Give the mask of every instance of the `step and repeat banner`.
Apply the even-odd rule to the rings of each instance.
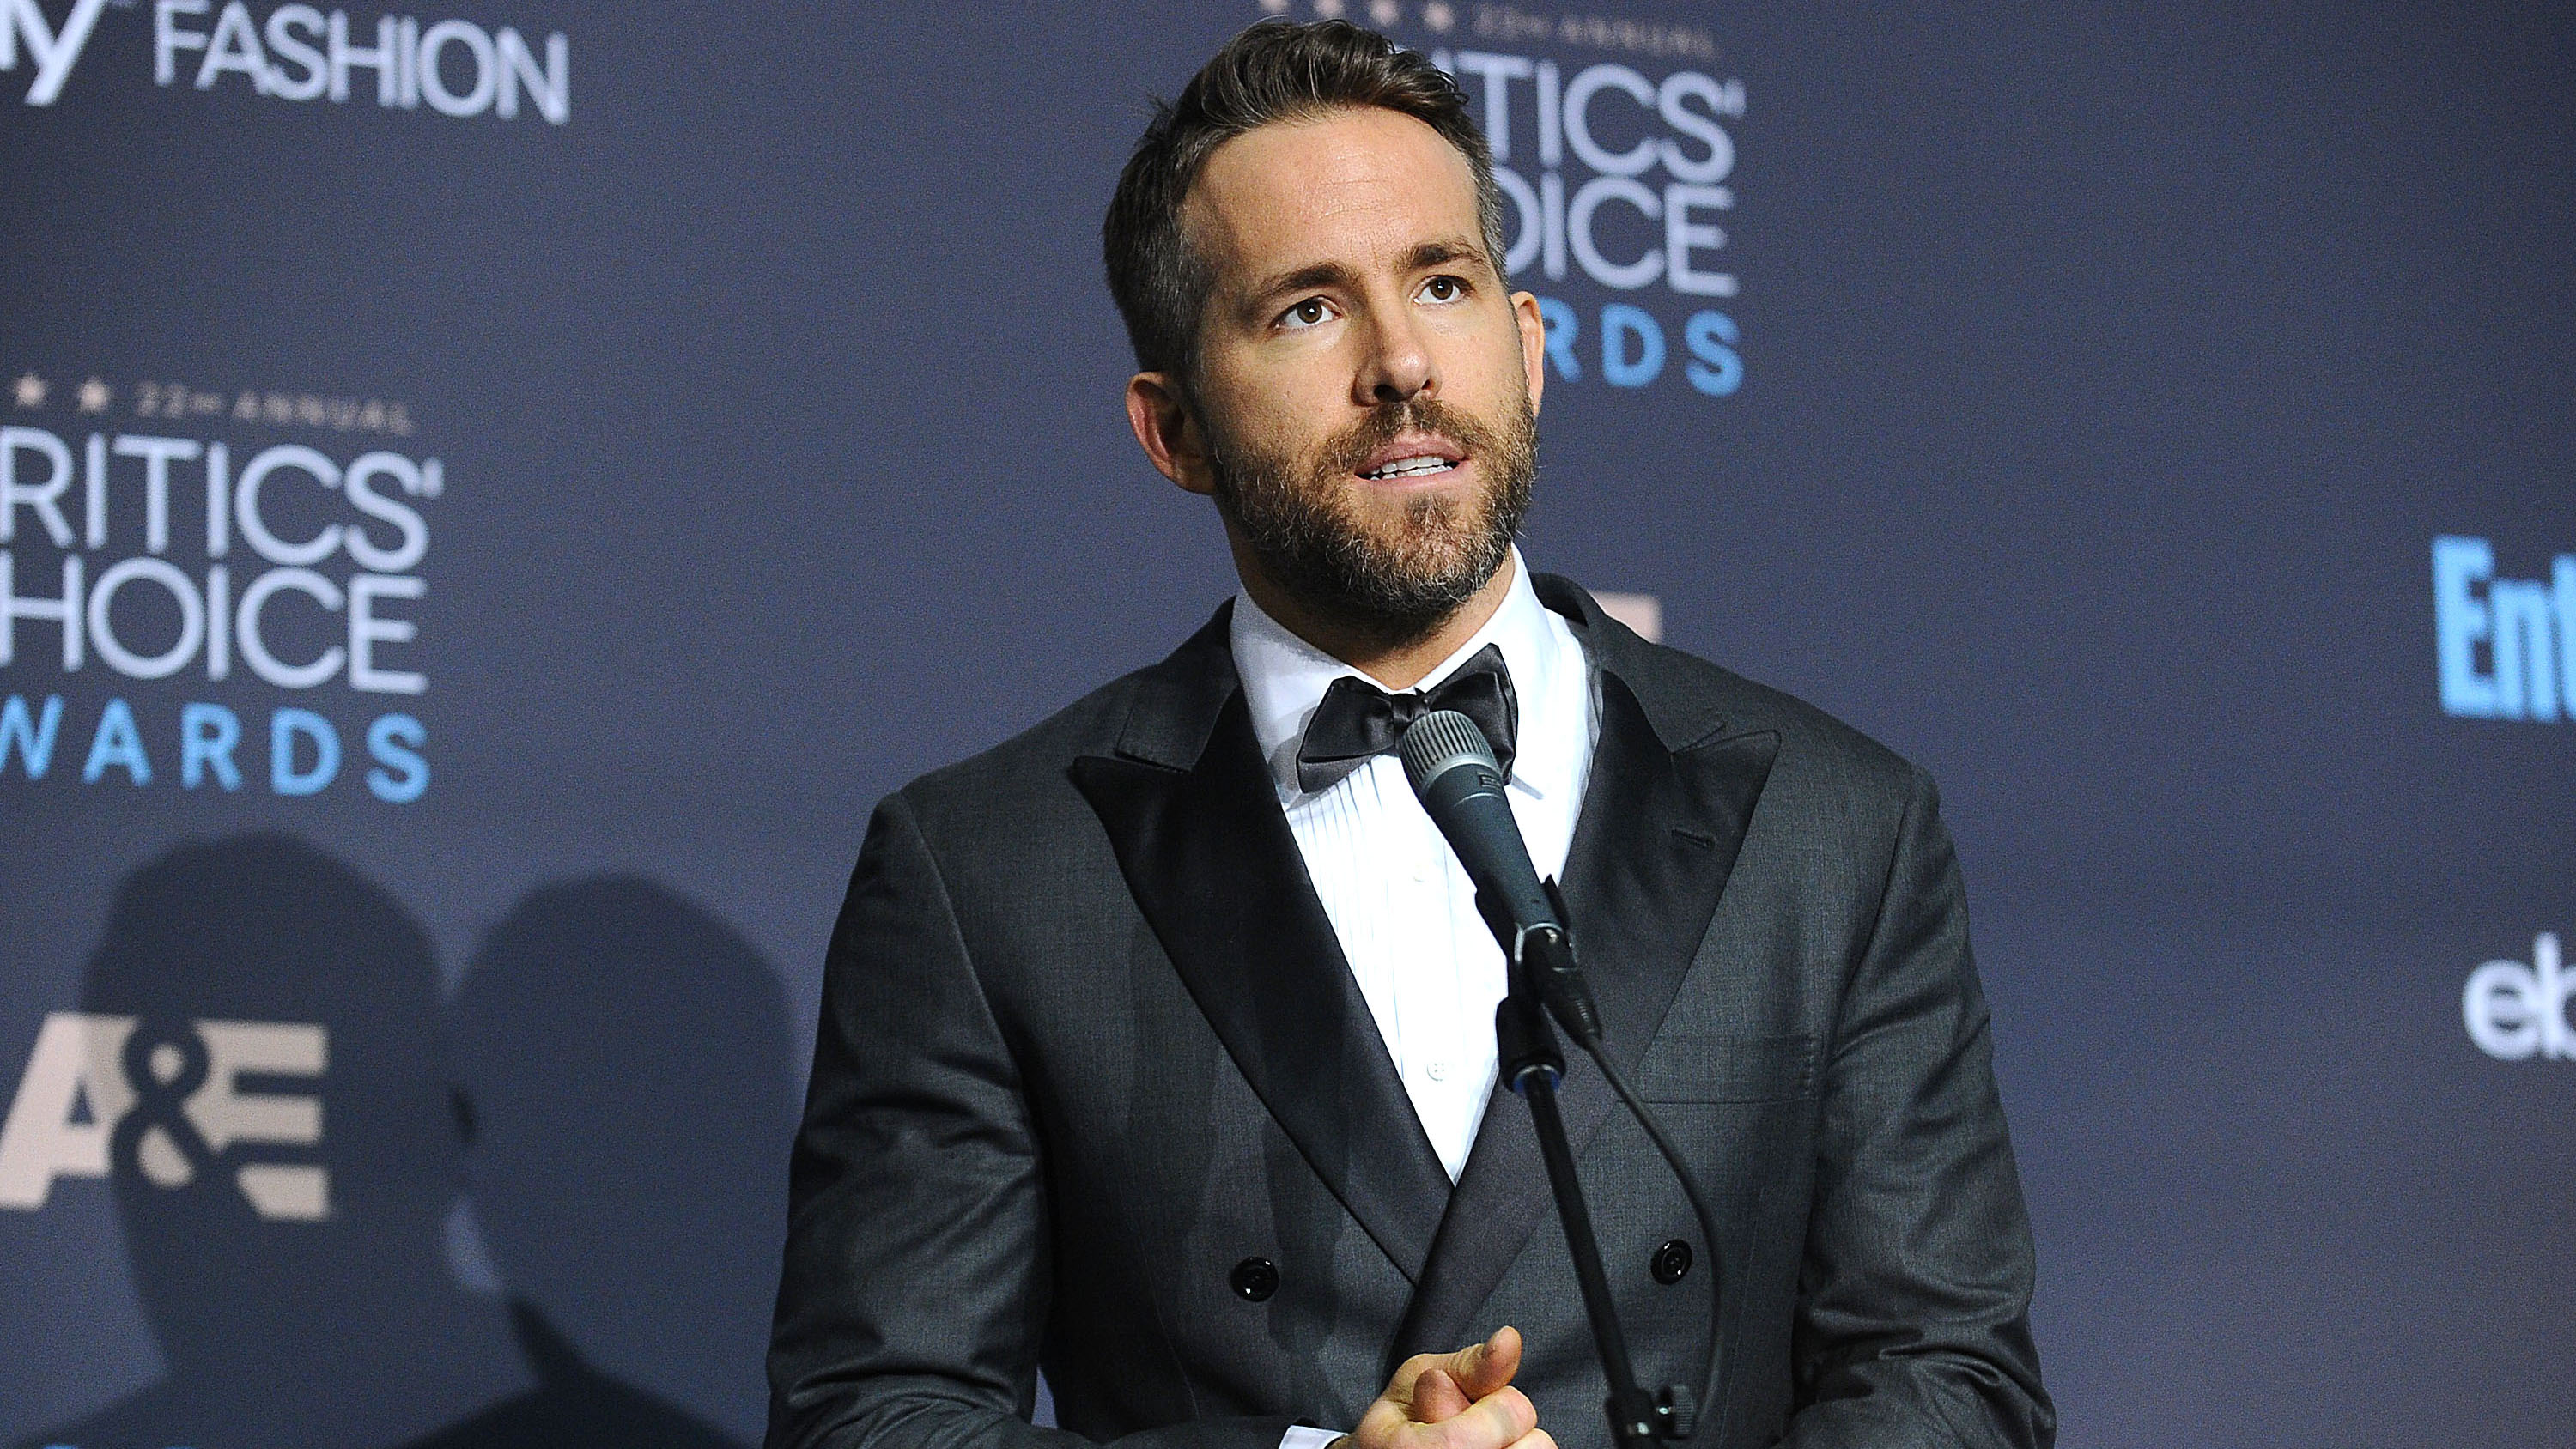
[[[2576,23],[2565,7],[2264,4],[1754,7],[1619,0],[1141,0],[1088,6],[767,6],[439,0],[419,11],[238,0],[0,0],[0,1443],[106,1449],[754,1443],[789,1144],[829,923],[873,800],[1170,648],[1230,590],[1215,520],[1137,457],[1118,403],[1129,362],[1097,265],[1098,216],[1148,103],[1262,14],[1349,15],[1434,54],[1475,98],[1510,198],[1510,264],[1549,322],[1542,480],[1525,551],[1658,621],[1667,640],[1815,700],[1933,769],[1962,846],[2044,1274],[2037,1323],[2068,1446],[2564,1443],[2576,1149],[2576,332]]]

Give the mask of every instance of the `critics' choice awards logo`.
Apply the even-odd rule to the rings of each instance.
[[[1615,60],[1587,64],[1541,55],[1443,47],[1430,56],[1467,89],[1493,149],[1496,179],[1510,203],[1505,270],[1540,294],[1550,370],[1558,379],[1634,389],[1675,377],[1706,397],[1732,396],[1743,382],[1740,327],[1726,311],[1691,303],[1738,296],[1739,279],[1721,260],[1728,236],[1720,221],[1733,210],[1736,149],[1729,127],[1746,113],[1744,82],[1684,68],[1653,75]],[[1554,294],[1568,283],[1613,300],[1579,303]]]
[[[322,1222],[331,1215],[328,1169],[306,1160],[323,1140],[322,1104],[317,1096],[283,1089],[305,1078],[317,1084],[327,1068],[328,1034],[320,1024],[209,1020],[193,1022],[57,1011],[45,1018],[0,1131],[0,1210],[40,1211],[57,1179],[119,1177],[167,1191],[229,1182],[261,1219]]]
[[[2536,937],[2530,963],[2506,959],[2488,961],[2470,974],[2463,991],[2462,1007],[2465,1026],[2473,1042],[2487,1055],[2502,1060],[2576,1060],[2576,1026],[2571,1026],[2567,1011],[2568,998],[2576,989],[2576,974],[2565,969],[2557,936],[2543,932]]]
[[[2432,562],[2440,702],[2445,714],[2463,718],[2547,722],[2576,718],[2576,555],[2560,554],[2552,561],[2547,580],[2497,578],[2495,553],[2488,539],[2445,535],[2432,541]]]
[[[490,30],[462,18],[427,22],[411,16],[382,15],[358,21],[346,11],[291,3],[256,12],[240,0],[151,0],[152,78],[157,87],[245,87],[258,96],[297,102],[324,100],[341,103],[371,94],[378,106],[452,117],[538,115],[556,125],[568,124],[571,109],[569,41],[558,31],[534,44],[514,26]],[[73,0],[59,24],[49,19],[40,0],[0,0],[0,70],[33,69],[24,102],[41,107],[55,104],[96,31],[110,0]]]
[[[343,458],[297,442],[236,452],[222,439],[92,432],[83,439],[29,426],[0,427],[0,690],[0,783],[57,780],[236,791],[255,777],[277,796],[304,797],[354,782],[379,801],[409,805],[428,790],[427,728],[410,709],[333,716],[298,703],[270,708],[262,741],[249,738],[242,714],[222,703],[187,698],[178,680],[265,685],[299,699],[336,685],[356,696],[424,696],[430,679],[407,662],[420,628],[409,613],[424,597],[431,532],[424,509],[445,490],[442,461],[379,448]],[[147,683],[77,710],[29,677],[87,675]]]
[[[1744,383],[1741,328],[1732,315],[1711,303],[1739,296],[1739,279],[1725,260],[1737,151],[1732,128],[1747,114],[1745,83],[1701,69],[1719,55],[1715,38],[1704,27],[1436,0],[1259,0],[1259,12],[1298,19],[1348,17],[1424,47],[1429,59],[1460,82],[1491,145],[1497,181],[1507,200],[1505,272],[1540,296],[1549,372],[1557,381],[1638,390],[1660,382],[1711,397],[1732,397]]]

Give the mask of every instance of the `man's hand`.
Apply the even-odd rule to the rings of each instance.
[[[1521,1361],[1522,1342],[1517,1330],[1506,1325],[1485,1342],[1447,1355],[1418,1355],[1401,1365],[1380,1397],[1365,1412],[1355,1433],[1340,1441],[1333,1449],[1557,1449],[1551,1436],[1537,1428],[1536,1408],[1521,1391],[1509,1385]]]

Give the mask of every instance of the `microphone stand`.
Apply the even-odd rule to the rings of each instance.
[[[1650,1399],[1637,1381],[1559,1108],[1557,1089],[1566,1064],[1547,1014],[1540,984],[1546,973],[1571,960],[1571,942],[1562,932],[1547,928],[1519,932],[1490,908],[1485,913],[1509,960],[1509,991],[1496,1010],[1498,1062],[1503,1080],[1528,1105],[1609,1390],[1606,1405],[1613,1441],[1622,1449],[1645,1449],[1659,1440],[1685,1439],[1692,1433],[1694,1413],[1688,1390],[1667,1388],[1659,1399]]]

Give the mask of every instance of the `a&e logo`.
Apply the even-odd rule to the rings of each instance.
[[[327,1066],[327,1036],[320,1024],[148,1018],[57,1012],[45,1018],[0,1133],[0,1209],[41,1210],[56,1179],[120,1177],[170,1191],[228,1176],[259,1217],[272,1220],[323,1221],[331,1215],[327,1169],[316,1163],[282,1160],[274,1148],[315,1148],[322,1140],[321,1102],[315,1095],[245,1089],[244,1079],[320,1078]]]
[[[2553,933],[2540,933],[2535,939],[2531,963],[2502,959],[2486,962],[2471,973],[2464,988],[2462,1009],[2468,1035],[2485,1054],[2501,1060],[2549,1059],[2576,1060],[2576,1031],[2567,1018],[2567,1001],[2576,987],[2576,974],[2563,970],[2559,940]]]

